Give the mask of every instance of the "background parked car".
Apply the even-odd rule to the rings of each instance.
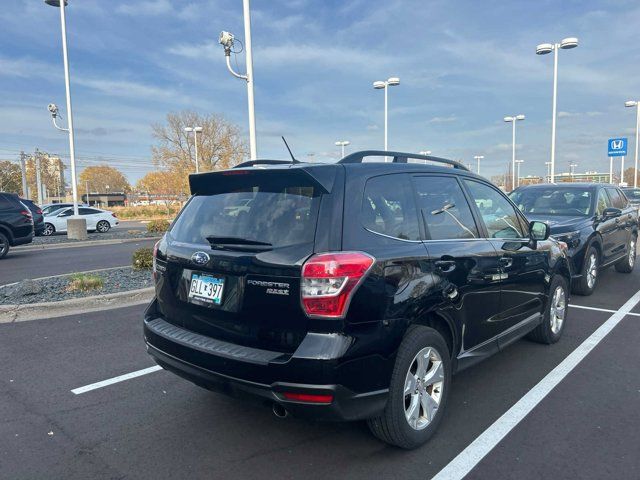
[[[573,273],[573,287],[576,294],[591,295],[596,287],[600,269],[613,264],[618,272],[630,273],[634,269],[638,231],[638,210],[631,205],[620,189],[612,185],[576,183],[572,184],[551,185],[545,184],[520,187],[511,193],[510,197],[530,220],[546,221],[550,225],[552,237],[567,244],[572,261]]]
[[[44,215],[42,210],[36,203],[32,201],[27,199],[19,198],[20,202],[24,204],[28,208],[32,215],[34,224],[34,232],[35,236],[42,236],[44,229]]]
[[[100,233],[104,233],[109,232],[110,228],[119,224],[117,217],[113,212],[90,207],[79,207],[79,215],[86,219],[88,231],[96,231]],[[45,221],[44,236],[50,236],[57,232],[67,232],[67,219],[73,215],[73,208],[68,208],[56,210],[52,213],[45,216]]]
[[[50,215],[56,211],[66,208],[73,207],[73,203],[54,203],[50,204],[46,204],[42,205],[43,216],[47,216]],[[80,207],[89,206],[86,204],[79,204]]]
[[[13,194],[0,192],[0,259],[6,256],[11,246],[15,246],[31,242],[34,234],[32,215],[28,208],[19,201],[17,196]]]
[[[627,187],[621,189],[631,204],[636,207],[640,209],[640,188],[635,188]]]

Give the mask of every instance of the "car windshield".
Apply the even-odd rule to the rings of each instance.
[[[222,245],[260,245],[264,247],[275,248],[311,242],[314,240],[320,195],[313,186],[285,185],[274,186],[263,182],[233,191],[211,194],[201,194],[193,196],[179,216],[171,230],[171,236],[178,241],[188,243]]]
[[[510,198],[521,210],[524,214],[571,216],[589,216],[592,212],[592,197],[593,193],[590,189],[574,188],[566,188],[555,186],[551,186],[548,188],[527,188],[516,190],[510,194]]]

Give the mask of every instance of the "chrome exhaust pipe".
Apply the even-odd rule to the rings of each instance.
[[[272,405],[272,409],[273,413],[276,417],[284,419],[288,416],[288,411],[281,405],[277,403],[273,403]]]

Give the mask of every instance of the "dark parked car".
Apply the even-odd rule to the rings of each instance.
[[[336,164],[310,164],[252,160],[229,170],[190,176],[192,196],[154,251],[155,298],[145,312],[144,333],[148,351],[159,365],[205,388],[237,395],[248,394],[271,405],[276,416],[292,414],[320,419],[367,420],[372,432],[383,441],[405,448],[417,447],[432,435],[443,417],[453,373],[480,361],[525,335],[547,345],[559,340],[565,324],[569,295],[570,265],[562,243],[548,239],[548,225],[529,221],[498,188],[454,161],[403,153],[373,151],[353,153]],[[371,157],[393,159],[390,163],[371,162]]]
[[[44,217],[42,209],[34,202],[27,199],[19,198],[20,202],[24,204],[28,208],[32,215],[34,224],[34,232],[35,236],[39,236],[43,234],[44,230]]]
[[[551,235],[558,240],[565,242],[568,246],[572,264],[574,292],[589,296],[596,287],[601,269],[613,264],[618,272],[630,273],[634,269],[638,231],[638,212],[617,187],[607,184],[593,184],[578,183],[553,185],[545,184],[520,187],[509,195],[530,220],[547,221],[551,228]]]
[[[11,246],[15,246],[32,242],[34,232],[33,219],[31,213],[27,207],[21,203],[15,194],[0,192],[0,259],[6,256]]]
[[[637,208],[640,208],[640,188],[625,187],[621,189],[631,204]]]

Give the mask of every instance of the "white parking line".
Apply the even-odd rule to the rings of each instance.
[[[616,311],[617,310],[594,307],[584,306],[580,305],[570,304],[570,307],[573,308],[583,309],[587,310],[603,312],[610,313],[615,313]],[[634,316],[640,316],[640,313],[628,312],[627,315]]]
[[[76,388],[70,391],[77,395],[84,393],[107,386],[134,378],[145,375],[163,369],[158,365],[126,374],[108,379],[95,383],[81,387]]]
[[[638,291],[618,310],[580,345],[516,403],[459,454],[432,479],[436,480],[460,480],[464,477],[514,428],[586,357],[640,301],[640,291]]]

